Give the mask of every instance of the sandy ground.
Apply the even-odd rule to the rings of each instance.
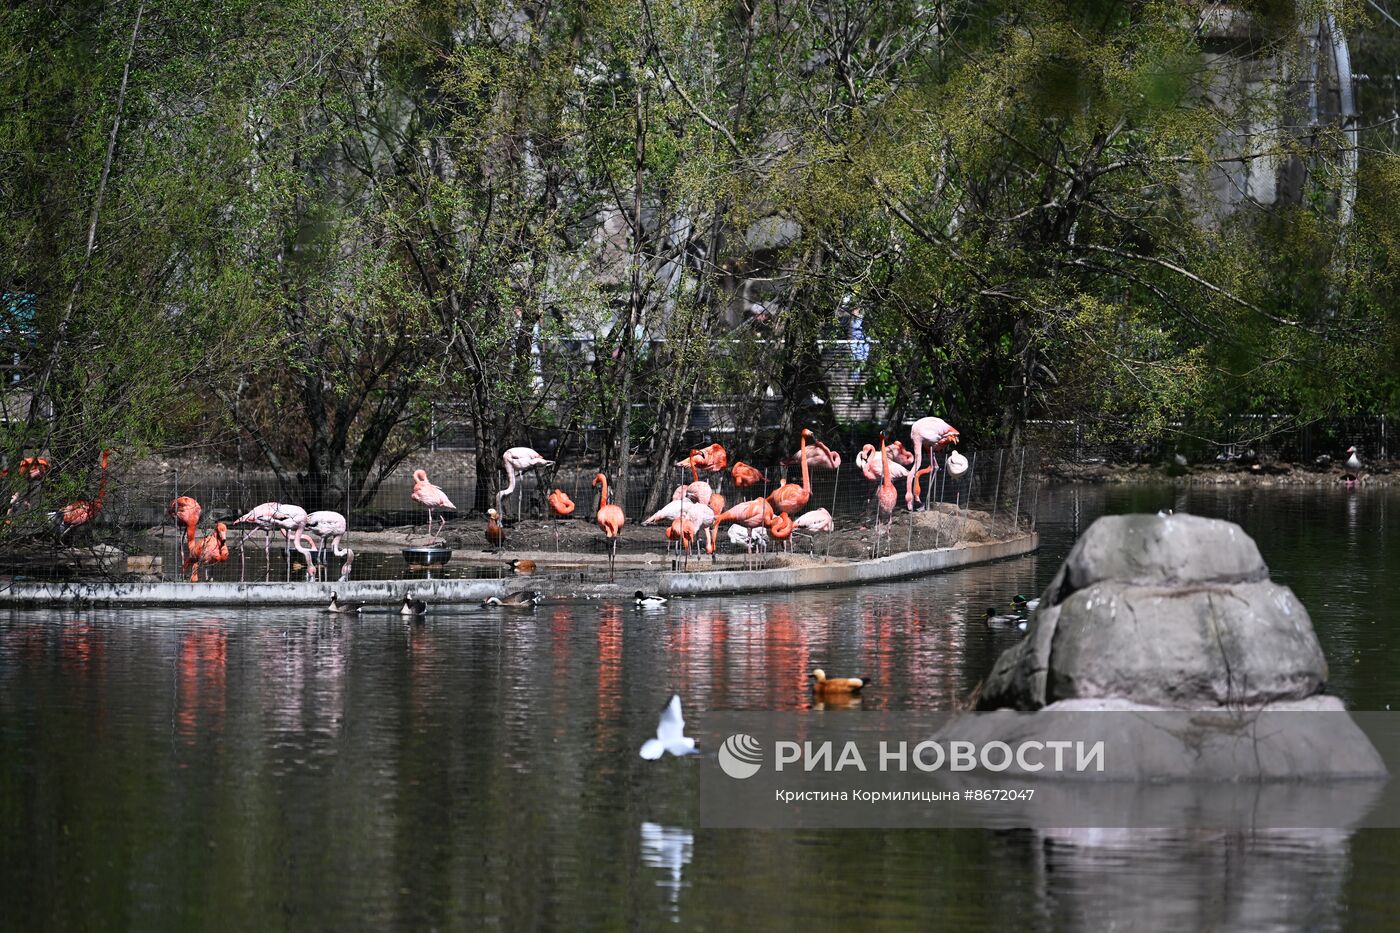
[[[438,540],[454,550],[453,560],[503,562],[512,559],[530,559],[543,565],[563,561],[590,565],[607,563],[609,551],[607,540],[595,523],[578,519],[555,521],[526,519],[506,522],[507,540],[503,549],[493,550],[484,539],[485,520],[463,519],[448,522]],[[1017,523],[1008,515],[993,517],[975,510],[965,514],[946,504],[927,512],[896,512],[892,531],[881,535],[880,554],[949,546],[959,541],[982,542],[1008,537],[1027,528],[1025,516]],[[868,522],[813,536],[794,535],[791,554],[770,547],[765,563],[767,567],[802,566],[829,561],[850,561],[870,558],[875,538],[874,525]],[[626,525],[617,545],[617,566],[642,566],[657,569],[671,569],[663,528]],[[400,527],[374,531],[352,530],[349,541],[360,553],[397,553],[406,546],[422,546],[430,542],[422,527]],[[742,548],[729,542],[725,530],[716,549],[716,559],[691,557],[690,570],[742,567],[746,558]]]

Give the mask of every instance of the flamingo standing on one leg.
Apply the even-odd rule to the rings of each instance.
[[[575,504],[567,494],[560,488],[555,488],[547,498],[548,506],[552,514],[558,519],[567,519],[575,510]],[[557,520],[554,524],[554,535],[556,546],[556,553],[559,549],[559,528]]]
[[[606,476],[600,472],[596,474],[592,485],[596,487],[601,484],[600,505],[595,518],[596,522],[604,532],[609,543],[610,551],[610,582],[615,578],[615,560],[617,540],[626,522],[624,512],[620,506],[608,502],[608,485]]]
[[[227,525],[220,521],[211,533],[203,538],[191,543],[182,563],[182,570],[191,571],[190,582],[198,582],[201,569],[212,563],[223,562],[229,560],[229,552],[226,541]],[[206,582],[209,575],[206,568]]]
[[[527,447],[513,447],[505,451],[502,456],[502,462],[509,479],[508,487],[498,492],[496,499],[496,509],[503,514],[502,500],[516,489],[518,473],[541,466],[552,465],[554,461],[546,459],[534,449]]]
[[[885,437],[882,431],[880,438],[882,473],[882,481],[877,491],[877,499],[878,509],[876,523],[876,531],[875,552],[878,557],[881,520],[887,521],[886,534],[892,534],[892,529],[894,510],[898,500],[898,495],[891,479],[890,459],[886,452]]]
[[[311,557],[312,552],[302,547],[301,542],[303,537],[320,539],[316,541],[316,553],[324,552],[329,541],[333,556],[345,558],[339,578],[340,583],[349,579],[355,553],[347,546],[342,549],[342,539],[348,534],[348,522],[343,514],[330,510],[322,510],[308,514],[296,533],[293,546],[307,559],[308,580],[315,581],[317,577],[316,563]]]
[[[202,507],[197,500],[189,496],[179,496],[171,501],[166,512],[176,525],[183,529],[183,534],[179,541],[178,555],[183,567],[186,558],[195,544],[198,523],[202,513]]]
[[[91,522],[103,510],[108,473],[108,463],[112,450],[104,449],[101,455],[101,472],[96,497],[89,499],[77,499],[62,507],[55,515],[60,525],[60,536],[65,535],[73,528]]]
[[[432,531],[433,509],[456,511],[456,507],[441,488],[429,482],[426,471],[422,469],[418,469],[413,472],[414,485],[411,494],[412,499],[426,506],[428,514],[427,532],[430,539],[433,535]],[[439,535],[445,525],[445,515],[441,520],[439,528]]]
[[[930,459],[935,454],[958,442],[960,438],[958,430],[940,418],[931,416],[916,420],[911,427],[911,437],[914,456],[913,470],[917,473],[922,463],[925,446],[930,449]],[[906,508],[912,511],[914,498],[911,485],[906,491]]]
[[[811,495],[810,474],[807,453],[807,440],[814,435],[809,429],[804,428],[801,433],[799,455],[802,484],[785,483],[773,491],[767,498],[775,510],[790,514],[800,511],[807,505]]]

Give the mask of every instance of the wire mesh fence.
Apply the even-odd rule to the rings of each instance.
[[[486,539],[486,517],[470,509],[476,494],[476,470],[472,455],[438,456],[429,478],[459,507],[454,511],[435,510],[434,520],[448,519],[440,535],[429,534],[427,508],[413,499],[412,462],[382,482],[366,504],[354,505],[347,476],[333,476],[296,505],[344,516],[346,530],[338,545],[354,549],[353,579],[395,579],[407,575],[401,546],[436,541],[463,552],[448,575],[496,576],[511,556],[528,552],[606,554],[611,547],[595,520],[599,503],[595,466],[565,464],[521,472],[514,490],[500,501],[505,540],[499,549]],[[831,532],[795,530],[788,548],[799,554],[849,559],[1003,538],[1034,529],[1042,476],[1040,451],[1030,447],[962,451],[967,467],[956,475],[941,455],[933,472],[919,479],[917,497],[907,468],[890,455],[896,503],[892,516],[878,516],[879,470],[871,480],[850,456],[836,470],[809,466],[809,499],[792,517],[822,509],[831,515]],[[201,506],[195,534],[197,548],[223,522],[229,558],[202,568],[203,578],[221,580],[304,580],[308,559],[324,579],[338,579],[344,563],[332,534],[316,534],[296,545],[291,534],[236,521],[261,504],[285,502],[284,487],[273,473],[233,473],[212,468],[188,473],[171,472],[152,480],[130,475],[112,484],[99,526],[120,531],[126,552],[160,557],[158,571],[148,560],[142,569],[168,580],[190,578],[183,533],[170,513],[176,497],[191,497]],[[669,519],[646,527],[652,468],[637,464],[631,472],[623,498],[610,488],[610,499],[623,509],[627,522],[616,545],[617,555],[664,554]],[[727,507],[770,495],[785,482],[802,484],[800,465],[762,468],[759,482],[739,489],[729,469],[703,477]],[[713,560],[731,565],[746,558],[748,547],[731,540],[728,528],[720,529]],[[577,506],[571,518],[561,519],[549,509],[548,496],[561,488]],[[689,468],[675,468],[660,498],[663,505],[672,501],[675,489],[693,481]],[[489,551],[489,570],[473,569],[466,557]],[[68,534],[67,543],[81,544],[100,527]],[[784,546],[771,541],[770,554]]]

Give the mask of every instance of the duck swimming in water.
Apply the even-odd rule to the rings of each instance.
[[[333,591],[330,603],[326,609],[333,613],[340,613],[344,614],[359,613],[366,605],[362,602],[344,602],[340,601],[337,594]]]
[[[863,687],[872,681],[868,678],[828,678],[823,669],[816,669],[809,676],[812,680],[812,690],[818,694],[849,694],[858,693]]]
[[[639,590],[634,593],[635,603],[640,606],[659,606],[667,603],[667,598],[659,595],[647,595]]]
[[[483,604],[508,608],[533,608],[542,598],[542,593],[530,591],[522,591],[499,597],[493,596],[486,599]]]
[[[1018,594],[1013,598],[1013,603],[1018,609],[1029,612],[1037,610],[1041,602],[1040,598],[1029,599],[1023,595]]]
[[[421,615],[427,613],[427,605],[425,601],[416,598],[409,594],[405,594],[403,602],[400,611],[401,615]]]

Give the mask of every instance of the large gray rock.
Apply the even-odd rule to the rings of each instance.
[[[1131,515],[1100,518],[1079,540],[1046,591],[1025,639],[1002,655],[982,689],[978,708],[1038,709],[1061,700],[1115,698],[1168,708],[1246,707],[1313,696],[1323,690],[1328,670],[1305,609],[1290,590],[1267,581],[1267,570],[1253,541],[1236,524],[1196,517]]]
[[[1268,580],[1267,568],[1253,540],[1235,523],[1189,515],[1154,515],[1135,514],[1103,517],[1094,522],[1075,544],[1047,590],[1048,602],[1059,602],[1072,593],[1100,581],[1151,584],[1232,583]]]

